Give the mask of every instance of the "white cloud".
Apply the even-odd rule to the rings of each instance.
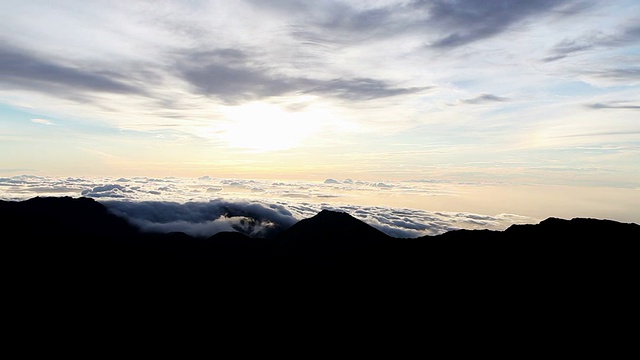
[[[35,123],[49,126],[55,124],[51,121],[46,119],[34,118],[35,119],[31,119],[31,122]]]

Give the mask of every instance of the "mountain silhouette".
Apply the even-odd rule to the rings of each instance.
[[[277,239],[284,253],[288,255],[290,259],[295,259],[302,263],[333,265],[340,263],[347,263],[351,261],[361,261],[363,256],[369,254],[372,250],[382,246],[390,241],[391,237],[346,213],[327,210],[323,210],[313,217],[301,220],[279,235]]]
[[[168,276],[220,273],[234,274],[239,272],[267,277],[270,271],[291,275],[313,270],[315,275],[330,270],[334,272],[358,270],[359,274],[419,274],[426,279],[441,279],[443,274],[461,279],[485,279],[511,281],[544,275],[548,279],[555,272],[564,276],[576,270],[597,277],[615,272],[619,278],[632,271],[637,243],[640,239],[640,224],[585,218],[564,219],[549,218],[537,224],[511,226],[504,231],[478,230],[454,230],[440,235],[406,239],[391,237],[346,213],[324,210],[312,217],[301,220],[272,238],[254,238],[235,232],[222,232],[205,239],[193,237],[183,233],[144,233],[123,218],[109,212],[105,206],[90,198],[54,197],[37,197],[23,201],[0,201],[0,222],[4,246],[12,261],[35,277],[59,276],[84,280],[91,277],[130,276],[151,276],[162,273]]]
[[[243,326],[262,320],[271,325],[285,319],[309,326],[329,321],[337,323],[346,319],[371,329],[382,323],[401,325],[397,320],[452,331],[464,324],[478,329],[498,323],[510,328],[561,320],[579,331],[607,319],[624,319],[636,305],[635,289],[640,228],[638,224],[586,218],[563,219],[549,218],[537,224],[511,226],[504,231],[478,230],[455,230],[440,235],[406,239],[391,237],[346,213],[326,210],[298,222],[271,238],[254,238],[235,232],[221,232],[204,239],[181,233],[144,233],[91,198],[40,197],[22,201],[0,201],[0,224],[6,280],[3,285],[10,309],[19,309],[29,324],[93,321],[98,325],[117,318],[123,324],[144,314],[149,325],[170,320],[167,314],[202,325],[202,318],[214,326]]]

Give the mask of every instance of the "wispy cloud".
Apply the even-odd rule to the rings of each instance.
[[[143,89],[125,82],[126,76],[104,69],[100,69],[93,66],[84,67],[70,64],[60,64],[29,53],[27,51],[4,47],[0,47],[0,74],[3,84],[6,88],[25,89],[46,93],[54,93],[59,96],[76,95],[83,91],[109,92],[123,94],[140,94],[144,93]]]
[[[243,101],[252,101],[285,95],[310,94],[325,96],[348,100],[367,100],[423,92],[430,87],[397,87],[386,81],[380,79],[364,78],[353,78],[349,79],[339,78],[326,80],[303,77],[292,77],[279,73],[278,68],[271,68],[252,64],[253,60],[241,50],[224,49],[204,53],[187,54],[188,58],[185,62],[179,62],[177,66],[182,77],[198,91],[207,95],[213,95],[230,104],[236,104]]]
[[[461,103],[468,104],[474,104],[472,105],[500,102],[505,102],[511,100],[508,98],[490,94],[483,94],[476,97],[460,100]]]
[[[550,51],[550,55],[542,60],[548,62],[560,60],[564,58],[600,48],[613,48],[629,46],[640,43],[640,27],[635,20],[635,23],[624,25],[620,25],[620,28],[611,30],[607,33],[600,31],[594,34],[592,33],[578,37],[569,39],[565,39],[555,45]]]
[[[609,67],[603,67],[602,69],[594,70],[587,70],[582,73],[586,76],[593,78],[596,82],[600,81],[607,85],[626,85],[631,86],[640,84],[640,67],[631,65],[632,66],[615,68]]]
[[[55,124],[51,121],[46,119],[34,118],[35,119],[31,119],[31,122],[35,123],[49,126]]]
[[[327,81],[316,81],[307,92],[312,94],[327,95],[348,100],[368,100],[403,95],[420,93],[432,88],[428,86],[420,87],[398,87],[393,85],[386,81],[368,78],[354,78],[352,79],[335,79]]]
[[[542,16],[546,13],[551,13],[568,9],[578,3],[577,1],[556,1],[548,0],[507,2],[496,0],[477,2],[467,2],[463,3],[447,1],[416,1],[416,6],[427,7],[429,12],[428,21],[444,30],[444,34],[429,45],[438,48],[454,48],[492,37],[510,29],[517,24],[531,17]],[[574,11],[564,14],[571,17],[578,8],[573,7]]]
[[[594,109],[613,109],[636,110],[640,110],[640,106],[633,103],[622,101],[614,101],[616,102],[600,103],[596,103],[585,105],[589,108]]]

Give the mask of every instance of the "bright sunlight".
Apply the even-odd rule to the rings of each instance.
[[[222,127],[223,138],[230,146],[254,150],[260,152],[264,152],[291,149],[300,145],[320,129],[323,113],[311,110],[289,111],[277,105],[257,102],[231,107],[224,110],[225,116],[229,121]]]

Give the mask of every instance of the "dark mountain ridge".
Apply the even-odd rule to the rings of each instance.
[[[134,273],[139,270],[186,270],[202,274],[219,271],[268,273],[271,269],[288,273],[331,270],[367,272],[428,274],[441,273],[480,273],[504,276],[506,268],[510,272],[561,271],[573,267],[596,266],[600,269],[607,267],[626,271],[637,254],[635,247],[640,238],[640,224],[585,218],[569,219],[549,218],[537,224],[512,226],[504,231],[478,230],[454,230],[441,235],[407,239],[391,237],[346,213],[324,210],[310,218],[302,220],[272,238],[252,238],[236,232],[222,232],[205,239],[195,238],[182,233],[143,233],[122,218],[112,214],[100,203],[90,198],[52,197],[37,197],[23,201],[0,201],[0,222],[5,248],[13,259],[30,268],[51,271],[66,270],[86,274],[96,271],[104,275],[119,272]]]
[[[395,328],[429,327],[447,335],[463,326],[482,333],[497,325],[516,337],[523,336],[519,329],[546,327],[562,340],[569,324],[582,334],[613,328],[612,319],[626,319],[638,305],[635,289],[640,225],[593,219],[548,219],[533,225],[514,225],[504,231],[458,230],[439,235],[408,239],[390,237],[346,213],[326,211],[300,221],[273,238],[252,238],[236,232],[220,232],[208,238],[197,238],[181,233],[144,233],[91,198],[35,198],[20,202],[0,201],[0,229],[2,235],[5,300],[9,300],[8,309],[19,318],[15,328],[49,325],[52,340],[59,334],[67,335],[58,324],[77,323],[80,331],[110,323],[124,330],[133,322],[142,321],[170,333],[184,326],[166,326],[177,319],[199,329],[204,325],[241,334],[249,327],[262,324],[266,333],[277,333],[272,326],[290,320],[295,332],[324,324],[344,332],[356,323],[365,330],[383,333]],[[81,335],[95,336],[94,330]]]

